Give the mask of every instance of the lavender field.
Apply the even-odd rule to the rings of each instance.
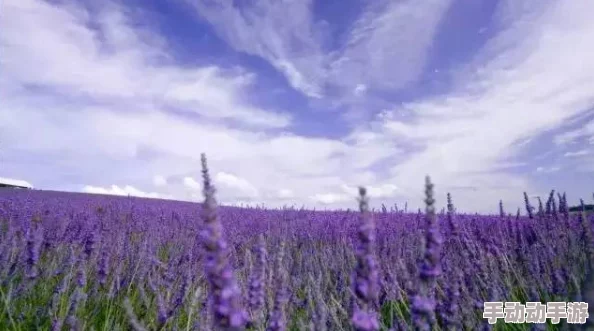
[[[514,330],[547,329],[543,324],[489,324],[482,317],[483,301],[591,301],[594,246],[591,215],[569,214],[565,196],[552,194],[544,206],[534,208],[529,204],[521,216],[507,214],[483,216],[457,213],[450,196],[447,210],[436,213],[431,182],[425,184],[426,211],[412,212],[385,207],[379,211],[369,211],[364,189],[360,189],[359,206],[353,196],[353,210],[330,212],[289,208],[274,210],[216,207],[215,194],[207,172],[203,170],[205,204],[55,192],[0,190],[0,330],[389,330]],[[548,329],[569,329],[571,325],[563,324],[548,325]],[[446,197],[438,197],[442,204]]]

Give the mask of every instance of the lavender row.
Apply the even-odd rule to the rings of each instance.
[[[428,177],[425,186],[425,210],[414,213],[385,207],[379,212],[369,210],[365,188],[360,188],[359,211],[315,211],[292,208],[275,209],[217,207],[215,194],[203,155],[204,204],[182,202],[34,191],[0,191],[0,293],[3,304],[0,320],[0,329],[105,330],[289,330],[468,330],[493,328],[481,316],[483,301],[590,301],[592,296],[592,263],[594,255],[591,214],[569,213],[565,194],[551,194],[548,200],[534,208],[525,193],[526,216],[506,214],[502,203],[500,215],[484,216],[457,213],[451,196],[447,196],[447,209],[436,213],[433,185]]]

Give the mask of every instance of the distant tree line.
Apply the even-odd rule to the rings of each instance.
[[[582,210],[582,206],[574,206],[569,208],[569,212],[579,212]],[[585,204],[584,206],[584,210],[587,211],[594,211],[594,204]]]

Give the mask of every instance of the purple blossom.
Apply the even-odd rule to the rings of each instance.
[[[38,269],[38,260],[39,262],[41,243],[42,241],[40,228],[36,227],[35,225],[31,225],[27,230],[26,237],[27,257],[26,261],[27,267],[27,278],[32,280],[36,278],[39,274]],[[39,227],[42,225],[38,225]]]
[[[266,243],[263,235],[259,235],[257,244],[252,249],[252,254],[254,258],[252,271],[250,275],[248,297],[249,307],[252,315],[257,315],[264,306],[265,292],[264,294],[265,276],[265,267],[267,254],[266,247]]]
[[[541,218],[543,218],[545,214],[545,212],[542,201],[540,197],[538,197],[538,204],[539,202],[538,211],[538,216]]]
[[[353,277],[353,281],[355,298],[353,315],[351,320],[354,328],[359,331],[364,331],[379,330],[378,316],[376,311],[378,303],[379,293],[379,271],[375,256],[375,244],[376,234],[375,223],[369,211],[368,201],[365,188],[359,187],[359,194],[360,224],[358,232],[358,244],[356,252],[357,263]]]
[[[98,265],[97,274],[98,281],[101,286],[104,287],[106,283],[109,266],[109,260],[108,253],[106,248],[104,248],[101,252],[101,253]]]
[[[524,197],[525,206],[529,219],[533,219],[533,208],[530,204],[529,198],[527,193],[523,191]]]
[[[210,285],[210,294],[213,301],[214,319],[215,327],[227,330],[243,330],[248,322],[248,316],[241,304],[241,293],[234,276],[228,257],[228,249],[227,244],[223,237],[221,223],[218,217],[216,209],[215,190],[211,183],[205,154],[201,154],[202,166],[203,186],[203,192],[205,199],[203,205],[203,212],[204,228],[201,232],[201,239],[205,252],[205,259],[204,264],[206,277]]]
[[[270,314],[269,322],[267,327],[267,331],[282,331],[286,330],[287,326],[286,312],[285,307],[288,301],[289,297],[287,289],[287,272],[284,266],[283,262],[285,251],[285,246],[284,242],[281,242],[277,255],[274,273],[274,282],[276,290],[273,309]]]
[[[436,302],[434,298],[434,288],[436,280],[441,275],[441,268],[440,264],[441,254],[441,246],[443,242],[435,215],[433,192],[433,185],[427,175],[425,187],[426,223],[425,252],[419,275],[420,279],[419,286],[417,293],[413,300],[412,307],[413,321],[417,329],[422,330],[429,330],[436,324],[435,313]]]

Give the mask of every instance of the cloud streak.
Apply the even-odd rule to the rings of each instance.
[[[248,73],[211,66],[196,68],[186,68],[172,63],[163,40],[140,28],[133,29],[128,17],[115,5],[103,9],[93,16],[80,8],[56,7],[44,1],[25,0],[21,1],[8,1],[3,5],[4,17],[1,24],[0,39],[3,50],[0,64],[3,68],[3,85],[16,85],[21,87],[38,86],[56,90],[69,97],[91,98],[100,103],[122,104],[137,103],[163,108],[174,107],[181,111],[196,114],[209,119],[230,119],[258,127],[287,127],[290,123],[290,115],[277,112],[270,112],[248,104],[245,92],[254,78]],[[98,26],[97,31],[88,27],[92,22]]]
[[[237,6],[227,1],[201,1],[187,0],[197,11],[201,18],[209,22],[220,37],[237,50],[263,58],[284,75],[293,88],[312,98],[321,98],[327,95],[327,88],[340,91],[339,98],[346,102],[353,89],[360,96],[364,89],[396,90],[418,79],[425,67],[428,53],[440,22],[450,5],[450,0],[427,1],[422,3],[411,1],[380,1],[367,4],[359,18],[348,29],[347,36],[338,48],[332,48],[324,33],[328,30],[327,22],[317,19],[312,12],[313,1],[280,2],[272,1],[260,1]]]
[[[24,180],[9,178],[0,177],[0,184],[5,184],[14,186],[18,186],[31,188],[33,187],[32,184]]]
[[[109,195],[128,196],[133,196],[137,197],[150,198],[171,199],[172,197],[167,195],[163,195],[155,192],[144,192],[132,186],[128,185],[121,187],[117,185],[112,185],[107,188],[87,185],[83,187],[82,191],[86,193],[99,194]]]

